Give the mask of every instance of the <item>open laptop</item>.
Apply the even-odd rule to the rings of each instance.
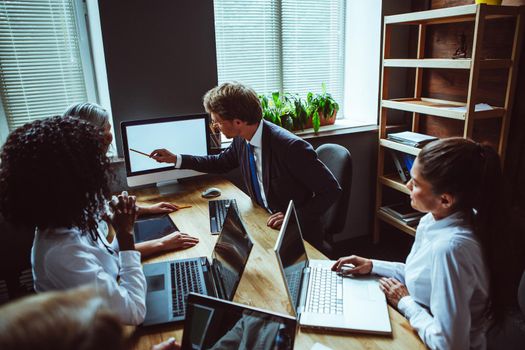
[[[309,327],[336,330],[345,330],[379,334],[388,334],[392,332],[385,294],[379,289],[378,278],[371,276],[343,277],[330,269],[335,261],[325,260],[312,260],[308,259],[295,209],[292,201],[290,201],[275,248],[274,248],[289,298],[291,302],[299,323],[303,327]]]
[[[211,234],[217,234],[221,232],[222,228],[229,206],[232,205],[238,210],[236,200],[234,199],[223,199],[219,200],[210,200],[208,203],[209,208],[210,230]]]
[[[250,253],[253,246],[253,242],[240,219],[238,213],[232,205],[227,213],[221,233],[218,238],[212,253],[212,261],[210,262],[207,257],[202,257],[161,262],[159,263],[145,264],[143,268],[147,283],[146,305],[147,311],[143,325],[152,325],[183,320],[185,316],[185,305],[187,294],[193,292],[212,296],[227,300],[232,300],[242,275]]]
[[[297,322],[295,318],[240,304],[192,293],[188,296],[186,316],[182,341],[182,350],[216,349],[232,349],[289,350],[293,349],[297,327]]]

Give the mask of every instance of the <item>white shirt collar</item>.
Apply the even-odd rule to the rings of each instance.
[[[262,133],[263,125],[263,121],[262,118],[257,129],[252,138],[249,142],[252,145],[256,147],[262,148]]]
[[[433,230],[439,230],[446,229],[450,227],[461,227],[470,228],[470,226],[466,220],[463,213],[459,211],[457,211],[446,217],[436,221],[431,213],[429,222],[432,226]],[[453,230],[449,231],[453,233]],[[437,231],[432,231],[435,232]]]

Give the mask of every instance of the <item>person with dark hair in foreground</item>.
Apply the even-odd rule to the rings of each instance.
[[[102,107],[94,103],[87,102],[74,104],[68,107],[62,116],[67,117],[74,117],[88,122],[98,128],[103,136],[103,143],[108,151],[112,141],[113,137],[109,120],[109,113]],[[137,251],[140,251],[143,258],[160,252],[183,248],[187,248],[193,246],[198,243],[198,239],[185,233],[177,232],[173,232],[160,238],[136,244]],[[168,202],[160,202],[150,205],[137,205],[138,215],[150,215],[168,213],[174,212],[178,209],[176,205]]]
[[[353,256],[341,258],[334,264],[333,270],[341,271],[344,264],[350,263],[356,266],[343,273],[362,275],[373,273],[384,276],[380,281],[380,287],[391,304],[402,312],[427,346],[432,349],[486,349],[486,332],[489,316],[494,314],[494,307],[500,303],[496,293],[498,277],[505,253],[498,249],[497,241],[504,238],[499,232],[502,216],[502,178],[499,156],[492,147],[461,138],[450,138],[433,142],[424,147],[417,157],[411,171],[412,178],[407,185],[410,191],[411,204],[414,209],[427,213],[421,220],[417,228],[414,245],[405,263],[388,262]]]
[[[39,292],[66,289],[93,282],[98,291],[106,295],[117,312],[122,322],[130,324],[139,324],[144,320],[146,284],[140,261],[140,253],[135,250],[132,231],[136,215],[135,199],[124,193],[111,201],[110,221],[116,231],[116,239],[110,245],[98,225],[107,213],[106,205],[109,194],[109,162],[99,129],[76,118],[53,117],[28,123],[12,132],[3,147],[1,155],[0,178],[0,209],[8,222],[36,228],[31,257],[35,290]]]
[[[83,287],[64,292],[48,292],[23,298],[0,307],[0,350],[27,350],[42,349],[65,350],[131,350],[134,343],[134,337],[126,332],[120,321],[106,300],[96,293],[94,289]],[[152,350],[179,350],[180,346],[173,337],[163,342],[152,347]]]
[[[176,155],[165,149],[154,150],[149,156],[159,162],[174,163],[176,168],[191,169],[208,173],[225,173],[239,166],[246,187],[252,200],[271,213],[266,224],[275,229],[279,229],[283,221],[285,212],[290,200],[295,202],[305,239],[317,247],[321,247],[322,239],[321,216],[336,201],[342,190],[339,184],[330,171],[318,158],[316,153],[309,143],[286,130],[262,119],[262,108],[256,92],[252,89],[239,83],[224,83],[207,92],[204,97],[204,106],[211,118],[211,125],[213,130],[219,129],[226,137],[234,139],[229,147],[219,154],[201,157],[189,155]]]
[[[146,284],[140,261],[141,254],[136,250],[132,232],[137,213],[135,198],[124,192],[111,200],[108,211],[107,202],[109,195],[109,160],[106,155],[107,148],[99,128],[77,118],[67,117],[54,117],[29,123],[12,132],[3,147],[0,159],[0,209],[6,220],[19,225],[36,229],[31,258],[35,290],[39,292],[66,289],[89,283],[95,284],[98,291],[106,296],[123,323],[139,324],[144,320]],[[104,217],[116,231],[116,237],[110,245],[106,239]],[[179,248],[191,246],[183,243]]]

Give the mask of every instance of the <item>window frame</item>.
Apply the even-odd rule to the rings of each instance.
[[[75,18],[77,33],[78,31],[80,57],[84,79],[84,84],[88,101],[98,101],[98,96],[96,86],[96,81],[93,66],[92,54],[93,52],[90,43],[90,39],[86,20],[87,16],[86,0],[72,0]],[[2,103],[0,103],[0,145],[4,144],[10,132],[7,121],[7,117]]]

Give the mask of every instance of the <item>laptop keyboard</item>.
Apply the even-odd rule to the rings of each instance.
[[[184,316],[185,312],[185,300],[190,292],[204,294],[204,288],[200,274],[199,268],[200,263],[195,260],[184,261],[173,263],[171,265],[172,298],[173,310],[173,317]]]
[[[325,268],[318,268],[312,267],[310,271],[310,278],[308,296],[308,303],[306,309],[307,312],[326,314],[343,314],[343,277],[340,276],[335,272]]]
[[[209,201],[210,232],[215,233],[220,233],[222,229],[225,217],[227,214],[228,209],[231,203],[233,203],[235,209],[238,211],[238,208],[235,199],[227,199],[223,200],[215,200]]]
[[[299,291],[300,289],[301,278],[303,270],[302,269],[294,272],[288,273],[286,273],[286,277],[288,286],[290,290],[289,291],[292,296],[292,300],[297,300]]]

